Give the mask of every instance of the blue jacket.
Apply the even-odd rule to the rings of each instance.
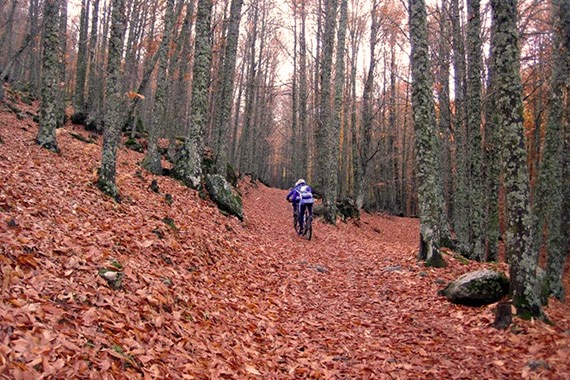
[[[311,187],[304,183],[302,183],[291,189],[286,198],[294,203],[310,204],[314,203],[314,200]]]

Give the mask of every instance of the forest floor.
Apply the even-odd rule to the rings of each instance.
[[[502,379],[570,379],[570,304],[551,300],[545,311],[554,324],[516,319],[507,331],[492,328],[494,305],[475,308],[451,304],[436,293],[450,281],[471,270],[491,268],[508,272],[505,264],[465,262],[446,251],[447,269],[430,269],[416,261],[419,220],[364,213],[359,222],[351,221],[332,226],[316,219],[312,241],[299,238],[293,232],[290,205],[284,200],[287,192],[244,180],[238,185],[244,201],[245,221],[222,215],[212,203],[170,178],[150,175],[138,166],[144,155],[122,148],[118,151],[117,180],[123,198],[120,204],[102,194],[95,185],[102,139],[96,136],[93,144],[78,140],[73,134],[91,138],[82,128],[69,125],[57,131],[59,155],[40,148],[33,141],[38,128],[31,117],[37,111],[30,106],[20,119],[7,110],[0,110],[0,283],[0,377],[20,379],[60,378],[145,379]],[[150,191],[149,184],[156,178],[161,193]],[[570,286],[566,270],[565,284]]]

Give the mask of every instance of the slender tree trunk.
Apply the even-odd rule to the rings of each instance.
[[[121,61],[124,37],[126,27],[125,10],[125,0],[112,0],[111,31],[108,56],[106,86],[106,93],[102,155],[101,166],[99,173],[98,185],[102,192],[119,200],[119,191],[116,184],[116,171],[117,151],[120,140],[120,136],[122,124],[122,111],[124,108],[124,98],[120,88],[121,72]]]
[[[367,191],[368,171],[369,164],[371,160],[378,151],[371,151],[373,120],[374,122],[372,94],[374,82],[374,76],[376,65],[375,51],[377,42],[377,37],[379,29],[379,22],[378,1],[374,0],[372,4],[371,15],[371,33],[369,53],[370,60],[363,91],[362,101],[361,122],[361,127],[359,143],[359,159],[360,169],[358,173],[359,180],[355,182],[355,190],[356,206],[359,210],[363,205]]]
[[[57,102],[57,126],[61,127],[65,124],[66,118],[65,110],[67,101],[66,81],[66,70],[67,40],[67,21],[68,7],[67,0],[60,0],[59,28],[60,38],[59,61],[58,89]]]
[[[449,1],[443,0],[440,15],[440,29],[438,47],[439,64],[438,73],[438,95],[439,112],[438,129],[442,138],[442,142],[440,152],[440,158],[442,166],[442,175],[444,196],[447,204],[451,204],[452,184],[452,176],[451,153],[450,147],[452,143],[450,136],[451,126],[451,104],[449,91],[450,87],[450,38]],[[450,212],[446,209],[446,216],[450,218]]]
[[[60,38],[58,7],[59,3],[58,0],[45,0],[44,5],[44,25],[43,48],[43,57],[42,62],[43,70],[41,92],[40,121],[40,127],[36,139],[37,144],[45,148],[54,152],[59,152],[55,133],[58,122],[58,91],[60,59]]]
[[[334,92],[334,104],[332,125],[331,148],[331,163],[330,181],[331,192],[330,196],[335,204],[336,209],[336,201],[339,193],[339,185],[340,161],[339,150],[341,127],[343,123],[343,108],[345,75],[345,67],[344,63],[345,57],[345,48],[348,19],[348,0],[340,0],[340,11],[337,35],[337,45],[335,63]],[[336,210],[334,218],[336,220]]]
[[[318,184],[323,194],[323,203],[325,210],[325,220],[329,223],[336,224],[336,189],[333,189],[332,177],[336,178],[336,172],[332,171],[334,169],[332,152],[334,149],[333,133],[332,129],[333,118],[331,104],[331,86],[332,68],[334,44],[334,34],[336,19],[337,0],[325,0],[325,13],[323,17],[325,24],[323,32],[323,53],[321,61],[320,102],[320,110],[317,131],[315,138],[317,142],[317,156]]]
[[[564,82],[570,77],[570,6],[570,0],[553,0],[552,7],[553,42],[550,108],[543,155],[540,166],[534,209],[537,227],[535,229],[535,251],[539,250],[544,223],[548,225],[547,256],[547,277],[550,293],[559,299],[564,299],[564,291],[562,279],[568,248],[568,230],[563,228],[564,197],[564,185],[568,186],[569,179],[563,177],[564,152],[564,132],[570,130],[570,124],[568,111],[570,103],[568,99],[570,86]],[[567,29],[565,34],[564,24]]]
[[[502,167],[506,197],[506,216],[507,222],[505,247],[510,266],[511,291],[514,304],[519,314],[537,316],[542,316],[536,276],[538,261],[538,253],[534,249],[532,241],[532,217],[530,207],[530,191],[523,121],[522,87],[520,73],[520,54],[518,46],[517,15],[517,0],[493,0],[491,3],[493,11],[493,21],[495,25],[495,45],[490,48],[495,56],[496,69],[494,73],[497,77],[496,100],[502,144]]]
[[[85,88],[87,76],[88,60],[87,54],[88,46],[88,17],[90,2],[90,0],[82,0],[81,6],[79,31],[78,52],[76,67],[76,71],[75,88],[73,101],[74,111],[74,119],[84,121],[85,117]]]
[[[436,150],[438,146],[437,136],[435,129],[435,107],[432,92],[432,81],[429,64],[429,51],[427,37],[427,14],[424,0],[410,0],[409,4],[410,20],[410,35],[412,52],[411,56],[412,78],[412,98],[417,156],[416,163],[419,184],[418,191],[420,211],[420,250],[418,258],[426,261],[426,265],[440,266],[444,264],[439,252],[443,195],[438,184],[441,180],[438,176],[438,155]]]
[[[172,172],[175,177],[191,188],[200,188],[202,169],[201,165],[204,146],[203,134],[207,124],[207,117],[209,106],[209,88],[211,64],[212,60],[211,29],[212,0],[198,0],[196,23],[195,51],[193,68],[192,99],[190,114],[189,134],[184,146],[177,155]]]
[[[232,0],[230,10],[230,14],[227,26],[226,43],[222,61],[221,86],[218,96],[216,119],[216,124],[215,128],[217,132],[215,145],[216,151],[215,161],[219,172],[224,173],[229,160],[228,150],[230,129],[235,70],[237,58],[238,39],[239,35],[239,27],[241,19],[241,9],[243,4],[243,0]]]
[[[485,177],[484,181],[486,190],[485,204],[486,208],[485,230],[486,246],[485,260],[489,261],[498,261],[500,229],[499,220],[499,193],[500,171],[500,142],[499,119],[495,103],[497,87],[496,63],[496,55],[490,52],[487,97],[485,107],[486,112],[485,129]],[[491,28],[491,45],[496,45],[496,28],[494,23]]]
[[[100,51],[101,53],[97,55],[99,18],[99,0],[93,0],[92,17],[92,21],[88,47],[88,88],[88,93],[85,109],[87,117],[86,122],[90,129],[100,132],[101,128],[102,110],[105,90],[103,84],[103,79],[104,53],[106,50],[106,38],[101,39],[103,42]],[[106,35],[108,22],[102,22],[105,26],[105,33],[102,35]],[[104,14],[108,14],[105,8]],[[91,124],[94,126],[89,126]]]
[[[482,178],[483,174],[483,167],[481,125],[482,59],[480,6],[480,0],[467,0],[468,25],[467,51],[468,65],[467,112],[468,150],[468,174],[469,185],[467,190],[469,194],[469,209],[470,213],[468,219],[470,227],[469,245],[471,258],[481,262],[484,258],[484,221],[485,215],[484,210]]]
[[[308,173],[309,142],[308,113],[307,109],[309,96],[308,92],[307,59],[306,34],[306,14],[305,1],[301,1],[301,24],[299,38],[299,127],[300,143],[299,166],[298,177],[304,172]]]
[[[468,196],[466,162],[467,151],[466,147],[465,104],[465,84],[466,80],[465,49],[465,45],[462,30],[462,14],[459,0],[451,0],[452,26],[452,36],[454,79],[455,105],[454,131],[455,151],[455,180],[452,200],[453,198],[452,212],[453,224],[457,238],[462,244],[466,245],[468,241],[468,230],[469,226],[468,215]]]
[[[164,21],[164,30],[162,40],[158,51],[157,52],[159,66],[157,74],[152,123],[149,129],[148,140],[148,146],[146,155],[141,165],[150,172],[158,175],[162,174],[161,156],[158,150],[158,140],[162,131],[165,126],[166,112],[166,104],[167,76],[168,59],[170,43],[174,21],[173,19],[174,13],[174,0],[167,0]]]

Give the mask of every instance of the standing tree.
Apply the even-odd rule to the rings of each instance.
[[[226,41],[223,54],[221,76],[221,86],[218,93],[218,111],[216,115],[216,139],[215,143],[217,168],[220,173],[224,173],[229,158],[227,153],[229,145],[229,136],[234,83],[235,70],[237,58],[237,54],[239,31],[239,27],[241,19],[241,9],[243,4],[243,0],[232,0],[230,10],[230,16],[226,23]]]
[[[368,171],[369,165],[371,161],[378,152],[378,146],[372,148],[372,133],[374,117],[373,112],[373,95],[374,77],[376,65],[376,47],[378,40],[378,35],[380,24],[379,15],[379,2],[376,0],[372,2],[371,15],[370,41],[369,52],[370,59],[363,90],[362,101],[360,134],[357,140],[358,147],[357,154],[358,167],[355,171],[354,189],[357,210],[363,206],[366,193],[367,193]]]
[[[468,146],[467,169],[466,173],[469,183],[468,190],[469,230],[468,242],[462,242],[468,245],[470,252],[469,256],[474,259],[480,261],[484,259],[484,236],[483,232],[485,215],[484,211],[482,177],[483,161],[481,126],[482,49],[481,37],[480,0],[467,0],[468,23],[467,42],[467,64],[468,68],[467,79],[467,133],[466,146]]]
[[[164,127],[166,116],[166,99],[168,55],[174,20],[173,21],[174,9],[174,0],[167,0],[164,21],[164,30],[161,43],[157,53],[158,69],[153,112],[152,119],[152,123],[148,131],[148,145],[147,152],[141,165],[150,172],[155,174],[162,175],[162,170],[161,157],[158,148],[158,141],[160,133]]]
[[[192,92],[189,133],[183,147],[176,156],[174,166],[172,170],[172,175],[191,188],[199,188],[201,182],[202,170],[201,164],[204,145],[203,132],[207,124],[207,117],[209,105],[209,87],[212,56],[211,35],[210,27],[212,8],[212,0],[199,0],[197,8],[193,73]]]
[[[46,0],[44,4],[44,24],[43,47],[43,70],[41,92],[40,121],[39,120],[40,127],[36,139],[37,144],[47,149],[55,152],[59,152],[55,132],[58,125],[58,88],[60,69],[60,56],[59,52],[60,48],[59,17],[58,10],[59,0]]]
[[[121,61],[124,37],[126,27],[125,12],[125,0],[113,0],[112,4],[111,31],[111,35],[109,41],[109,45],[106,86],[106,93],[102,155],[101,166],[99,173],[98,184],[99,188],[106,194],[118,199],[119,195],[119,191],[116,184],[116,160],[117,150],[120,140],[120,134],[123,120],[122,115],[122,111],[124,107],[124,99],[121,93],[120,83],[121,69]]]
[[[530,191],[523,121],[522,87],[520,73],[520,53],[518,45],[517,14],[517,0],[493,0],[491,4],[493,13],[494,33],[492,48],[495,82],[494,94],[498,119],[498,125],[501,135],[502,161],[501,165],[503,174],[506,199],[506,238],[505,243],[506,253],[510,266],[510,279],[513,302],[519,314],[535,316],[542,316],[542,311],[538,291],[536,276],[538,261],[538,254],[532,242],[532,216],[530,208]]]
[[[570,131],[569,109],[570,105],[568,86],[565,82],[570,76],[570,0],[552,0],[553,50],[550,103],[550,108],[543,155],[541,162],[533,210],[536,216],[537,226],[534,231],[535,250],[539,250],[541,245],[544,225],[548,225],[547,256],[547,279],[550,293],[559,299],[564,297],[562,278],[566,256],[568,251],[568,226],[563,224],[564,212],[564,189],[569,186],[569,179],[563,175],[564,154],[565,144],[564,133]],[[570,202],[567,198],[566,203]]]
[[[454,85],[454,103],[455,113],[453,129],[455,145],[455,163],[454,188],[452,197],[453,201],[452,210],[453,225],[457,238],[460,242],[468,242],[468,229],[469,225],[468,216],[468,176],[466,172],[466,154],[465,97],[466,73],[465,50],[465,46],[462,23],[462,1],[458,0],[451,0],[451,15]]]
[[[429,64],[429,54],[427,36],[427,14],[424,0],[409,0],[409,17],[411,49],[412,85],[412,104],[415,129],[416,149],[416,163],[419,183],[418,190],[420,213],[420,243],[419,260],[426,260],[426,265],[439,266],[445,265],[439,252],[441,226],[441,217],[443,213],[443,195],[441,181],[438,175],[438,143],[435,128],[435,108],[432,90],[432,82]]]
[[[76,122],[81,124],[84,123],[85,117],[85,87],[87,75],[88,61],[87,51],[88,47],[88,16],[90,0],[82,0],[81,6],[78,47],[78,51],[76,67],[75,89],[73,103],[74,113],[72,119]]]
[[[497,65],[495,61],[496,57],[491,50],[489,59],[488,82],[485,104],[485,121],[484,158],[485,172],[484,185],[486,190],[484,202],[485,208],[485,259],[488,261],[498,261],[499,257],[499,239],[500,235],[499,214],[500,157],[500,132],[498,126],[498,115],[496,109],[495,98],[495,90],[497,86],[497,76],[494,72]],[[491,31],[491,45],[496,44],[495,40],[496,32],[496,25],[492,24]]]
[[[316,136],[317,144],[317,178],[319,178],[318,184],[323,194],[323,203],[325,211],[325,219],[328,223],[335,224],[336,220],[336,191],[332,179],[336,177],[335,165],[332,162],[338,158],[333,156],[333,151],[336,151],[334,144],[338,145],[338,141],[333,141],[333,119],[331,103],[331,89],[332,67],[335,35],[334,35],[336,19],[337,0],[325,0],[325,11],[324,18],[325,22],[323,35],[323,54],[321,59],[320,102],[320,111]]]

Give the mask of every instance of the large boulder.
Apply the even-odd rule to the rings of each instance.
[[[221,210],[237,217],[243,221],[243,210],[241,197],[237,194],[223,176],[218,174],[213,174],[205,176],[205,186],[211,199],[216,203]]]
[[[474,306],[479,306],[496,302],[509,293],[509,281],[504,274],[490,270],[481,270],[473,272],[467,273],[461,276],[453,282],[449,283],[447,287],[438,293],[445,296],[452,303]]]

